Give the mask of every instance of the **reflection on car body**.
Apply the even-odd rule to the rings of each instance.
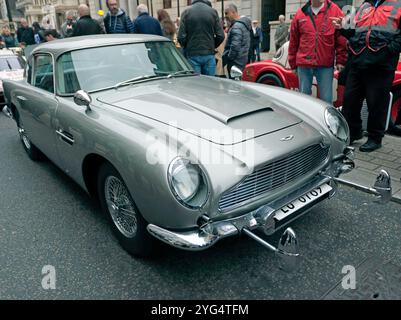
[[[321,101],[286,90],[262,85],[197,75],[173,44],[164,37],[141,35],[103,35],[60,40],[40,45],[33,50],[27,66],[26,79],[19,81],[4,81],[5,94],[9,112],[16,121],[23,146],[31,159],[38,160],[43,153],[99,202],[109,218],[112,228],[123,247],[132,254],[145,255],[152,251],[156,238],[181,249],[192,250],[205,250],[222,238],[243,233],[251,237],[283,258],[284,267],[294,267],[299,255],[296,234],[291,228],[285,229],[276,248],[254,233],[256,228],[270,236],[323,200],[334,196],[339,175],[353,169],[353,151],[347,146],[349,139],[348,128],[341,114]],[[388,189],[384,183],[380,192],[372,188],[375,193],[387,196]],[[384,181],[384,172],[379,178]]]

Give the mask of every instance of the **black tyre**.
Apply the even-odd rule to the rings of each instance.
[[[156,245],[156,239],[151,236],[146,229],[147,223],[140,213],[131,196],[121,176],[113,166],[108,163],[104,163],[100,168],[98,175],[97,187],[101,208],[108,218],[113,232],[123,248],[132,255],[139,256],[149,256],[154,252]]]
[[[39,161],[44,159],[44,155],[43,154],[30,140],[27,133],[24,128],[22,121],[19,116],[18,112],[16,111],[15,113],[16,121],[20,138],[20,139],[25,150],[31,160],[35,161]]]
[[[278,76],[272,73],[267,73],[258,78],[257,83],[265,84],[280,87],[284,87],[284,85],[281,80]]]

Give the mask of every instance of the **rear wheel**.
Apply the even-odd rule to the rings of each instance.
[[[257,81],[257,83],[265,84],[280,87],[284,87],[284,85],[280,78],[276,75],[272,73],[265,73],[267,74],[263,74]]]
[[[156,241],[146,230],[147,223],[140,213],[133,200],[121,176],[113,166],[108,163],[104,163],[100,168],[98,176],[98,193],[100,202],[102,209],[106,214],[109,220],[114,233],[123,248],[131,254],[138,256],[147,256],[153,253]]]

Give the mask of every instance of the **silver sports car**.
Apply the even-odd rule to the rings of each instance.
[[[284,230],[277,247],[267,242],[262,234],[268,236],[283,228],[321,201],[335,195],[337,176],[354,168],[347,124],[339,112],[322,101],[287,90],[269,86],[197,75],[172,43],[163,37],[139,35],[102,35],[53,41],[37,46],[28,58],[24,80],[3,82],[7,106],[4,111],[16,121],[22,144],[31,160],[38,160],[45,155],[101,204],[121,245],[133,255],[147,255],[154,247],[156,238],[178,248],[189,250],[205,250],[223,238],[244,233],[282,257],[284,269],[295,267],[299,255],[296,234],[290,227]],[[382,170],[374,187],[369,189],[384,201],[390,198],[389,175]],[[232,77],[241,77],[240,71],[233,68]]]

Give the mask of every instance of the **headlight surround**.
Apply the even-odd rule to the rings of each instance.
[[[347,143],[349,139],[349,128],[347,123],[344,117],[343,116],[336,108],[332,107],[328,107],[325,111],[325,122],[331,133],[338,139],[342,141]]]
[[[208,186],[205,174],[199,165],[191,163],[188,159],[177,157],[170,164],[168,170],[168,178],[170,189],[178,201],[186,207],[193,209],[201,208],[206,202],[208,198]]]

